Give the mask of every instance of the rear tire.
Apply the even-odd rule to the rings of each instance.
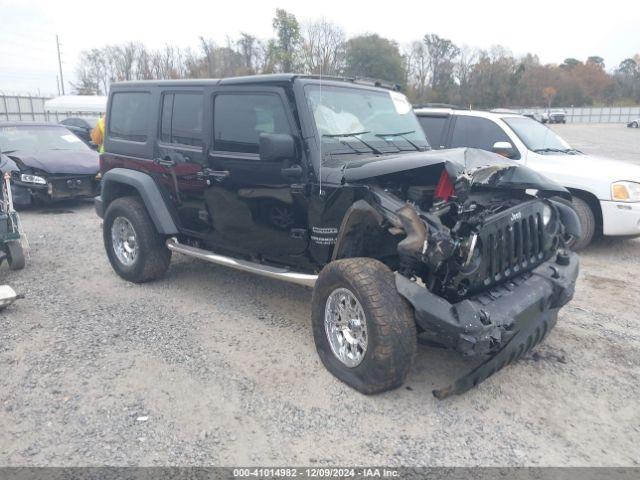
[[[6,251],[8,264],[11,270],[20,270],[24,268],[26,263],[23,248],[19,241],[11,241],[6,243]]]
[[[318,354],[325,367],[337,378],[364,394],[375,394],[399,387],[404,381],[410,369],[416,349],[416,329],[412,311],[409,305],[397,292],[394,273],[379,261],[368,258],[351,258],[331,262],[321,271],[314,289],[312,303],[312,322],[314,338]],[[340,308],[341,303],[337,299],[350,298],[355,309],[362,312],[365,334],[364,349],[356,345],[354,358],[341,359],[336,349],[336,342],[347,345],[347,341],[358,337],[359,327],[361,332],[361,321],[356,319],[354,328],[344,326],[353,322],[353,312]],[[331,330],[339,321],[342,326]]]
[[[169,265],[171,257],[171,252],[165,245],[163,236],[158,233],[141,200],[137,197],[121,197],[110,203],[105,213],[103,227],[103,238],[105,247],[110,263],[118,275],[127,280],[136,283],[141,283],[160,278],[166,271]],[[124,235],[118,233],[126,231]]]
[[[569,246],[572,250],[577,251],[581,250],[588,246],[592,241],[596,231],[596,220],[594,212],[586,201],[573,195],[572,201],[572,205],[579,217],[582,233],[581,237],[570,242]]]

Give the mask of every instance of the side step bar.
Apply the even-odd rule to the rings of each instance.
[[[210,251],[182,244],[175,238],[169,238],[166,242],[166,246],[171,250],[189,256],[239,270],[260,275],[271,278],[277,279],[304,286],[313,287],[317,279],[317,275],[308,274],[293,272],[285,268],[281,268],[229,257],[217,254]]]

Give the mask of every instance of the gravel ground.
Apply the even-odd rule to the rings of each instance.
[[[640,240],[600,240],[582,255],[582,270],[575,300],[562,311],[558,326],[534,352],[464,395],[439,402],[430,393],[470,367],[454,353],[420,346],[413,369],[404,388],[368,398],[338,382],[323,368],[315,352],[310,329],[310,290],[245,274],[176,255],[165,279],[141,286],[129,284],[113,274],[103,250],[100,224],[89,202],[24,212],[21,216],[31,244],[31,256],[24,271],[0,270],[6,282],[27,296],[0,314],[0,465],[275,465],[368,464],[403,465],[504,465],[619,466],[640,465],[640,414],[637,409],[640,392],[640,336],[637,309],[640,286]],[[590,150],[578,140],[605,137],[594,125],[590,135],[569,124],[557,129],[579,148]],[[637,140],[628,153],[639,152]],[[623,155],[625,147],[613,142]]]

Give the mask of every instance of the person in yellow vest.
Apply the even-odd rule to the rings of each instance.
[[[94,143],[98,146],[98,152],[103,154],[104,150],[105,123],[105,116],[103,113],[91,133],[91,138]]]

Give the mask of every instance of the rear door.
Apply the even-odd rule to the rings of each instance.
[[[211,228],[204,202],[204,184],[199,173],[205,165],[204,106],[204,92],[200,89],[175,89],[162,92],[160,98],[160,117],[154,159],[157,164],[165,168],[164,180],[174,193],[177,212],[182,228],[192,235],[206,237]]]
[[[451,117],[447,114],[434,114],[432,115],[421,115],[417,117],[427,138],[429,145],[434,149],[439,149],[446,148],[446,139]]]

